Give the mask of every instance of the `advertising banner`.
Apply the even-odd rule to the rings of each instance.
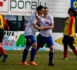
[[[21,15],[30,16],[36,9],[39,5],[43,5],[45,8],[45,6],[49,8],[49,14],[55,17],[67,17],[68,16],[67,13],[69,7],[72,6],[73,6],[73,2],[74,4],[75,9],[76,7],[77,3],[76,5],[76,0],[75,1],[73,0],[0,0],[0,13],[8,15]]]
[[[26,40],[24,36],[24,32],[22,31],[17,31],[19,32],[13,31],[8,31],[10,32],[5,31],[5,35],[3,39],[3,46],[5,50],[21,50],[25,48],[26,46]],[[54,43],[54,49],[57,50],[63,50],[63,42],[62,44],[63,33],[53,33],[52,36]],[[45,44],[43,48],[40,48],[41,51],[48,51],[49,50],[46,44]],[[77,37],[75,37],[74,44],[75,47],[77,47]],[[38,31],[36,34],[36,39],[37,41],[37,37],[39,33]],[[30,49],[32,48],[31,46]],[[69,46],[68,45],[68,47],[69,47]],[[70,48],[69,49],[70,51]]]
[[[17,31],[19,32],[15,31],[5,31],[5,35],[3,39],[3,43],[1,44],[3,44],[3,48],[6,50],[21,50],[25,48],[26,46],[26,40],[24,34],[24,32],[22,31]],[[43,48],[40,48],[40,50],[46,50],[46,46],[47,48],[46,44]],[[37,41],[37,37],[39,33],[37,31],[36,35],[36,39]],[[32,48],[31,46],[30,49]]]
[[[75,9],[76,11],[77,9],[77,0],[71,0],[71,7]]]

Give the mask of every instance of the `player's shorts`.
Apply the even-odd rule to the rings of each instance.
[[[0,29],[0,41],[1,43],[4,36],[4,30],[2,29]]]
[[[25,36],[26,40],[26,44],[27,46],[31,46],[33,42],[34,44],[36,41],[34,36],[32,35],[28,35],[30,36]]]
[[[38,47],[41,47],[42,48],[46,42],[47,46],[48,47],[53,46],[54,45],[53,40],[51,36],[49,37],[44,37],[39,34],[37,38],[37,43]]]

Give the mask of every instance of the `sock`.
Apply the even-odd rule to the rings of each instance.
[[[25,50],[23,51],[22,62],[25,62],[26,58],[27,58],[28,50]]]
[[[73,50],[73,51],[77,57],[77,52],[76,48],[74,49]]]
[[[1,47],[0,46],[0,51],[2,55],[5,55],[6,54],[4,49]]]
[[[32,48],[31,50],[31,54],[30,61],[34,61],[34,58],[36,54],[36,49]]]
[[[49,64],[51,64],[53,59],[53,52],[49,52]]]
[[[68,54],[68,49],[64,49],[64,58],[67,58]]]

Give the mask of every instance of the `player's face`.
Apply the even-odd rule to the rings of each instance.
[[[45,10],[44,8],[44,14],[48,14],[49,9],[48,11],[47,7]]]
[[[40,14],[41,16],[44,12],[44,8],[38,11],[39,16]]]
[[[71,15],[72,14],[71,10],[68,10],[68,14]]]

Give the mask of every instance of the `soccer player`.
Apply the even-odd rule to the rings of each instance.
[[[26,46],[23,52],[22,60],[21,64],[24,65],[29,65],[30,64],[31,65],[37,65],[35,61],[34,62],[34,58],[36,53],[37,44],[35,38],[36,29],[37,29],[41,30],[42,28],[36,25],[37,21],[35,14],[34,12],[29,19],[25,29],[25,32],[24,32],[26,40]],[[44,10],[43,6],[39,6],[37,7],[37,11],[39,15],[40,17],[44,11]],[[29,64],[27,63],[26,60],[29,48],[31,47],[29,46],[32,46],[30,58]]]
[[[76,16],[76,12],[73,8],[69,8],[68,13],[69,16],[67,20],[66,21],[63,35],[64,35],[63,39],[64,51],[64,59],[67,60],[68,54],[68,44],[70,47],[73,51],[76,56],[77,56],[77,51],[75,47],[74,48],[73,43],[75,35],[75,28]]]
[[[7,57],[7,55],[4,49],[3,50],[2,40],[4,36],[4,33],[5,25],[9,31],[9,27],[8,24],[2,15],[1,13],[0,15],[0,54],[4,56],[3,57],[2,62],[5,62]]]
[[[46,43],[49,49],[50,49],[49,54],[49,64],[47,65],[51,66],[55,66],[52,61],[53,59],[53,53],[54,45],[52,37],[52,30],[54,27],[54,20],[52,15],[51,17],[48,13],[48,11],[49,11],[47,7],[45,7],[44,10],[44,16],[40,17],[36,11],[36,15],[37,19],[41,20],[40,21],[40,26],[44,29],[40,30],[40,32],[37,39],[37,47],[36,51],[38,51],[40,47],[43,47],[45,43]]]

